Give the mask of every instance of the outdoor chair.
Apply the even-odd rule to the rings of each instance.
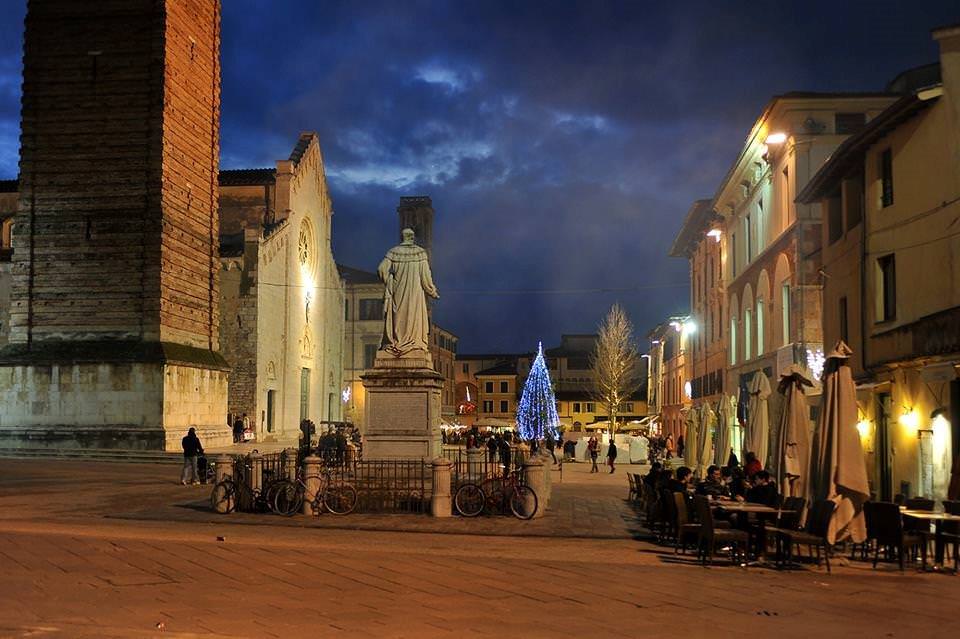
[[[662,543],[677,539],[677,510],[675,501],[672,493],[668,488],[663,488],[659,490],[662,513],[660,541]]]
[[[943,522],[942,534],[947,547],[952,547],[952,554],[954,562],[954,571],[960,570],[958,552],[960,549],[960,522]],[[943,503],[945,513],[955,515],[960,515],[960,501],[944,500]]]
[[[866,561],[876,539],[877,531],[877,524],[875,514],[875,506],[876,502],[871,500],[864,503],[863,510],[867,535],[865,539],[861,544],[851,544],[851,560],[855,559],[858,548],[861,555],[861,560]]]
[[[701,525],[691,521],[686,495],[681,492],[673,492],[674,504],[674,509],[676,513],[675,536],[675,553],[680,552],[685,553],[687,546],[687,540],[691,539],[698,540]]]
[[[718,543],[729,545],[731,550],[731,561],[735,563],[738,553],[745,563],[746,557],[746,552],[749,542],[749,536],[746,531],[730,528],[717,528],[714,523],[714,518],[708,498],[702,495],[694,495],[694,502],[697,515],[700,522],[700,529],[698,539],[698,557],[704,565],[711,563],[717,548]]]
[[[633,474],[629,473],[626,474],[628,481],[628,501],[632,503],[638,498],[638,490],[635,478]]]
[[[644,498],[644,488],[645,486],[640,475],[635,473],[628,473],[633,477],[634,485],[636,489],[636,498],[639,503],[642,503]]]
[[[831,519],[836,506],[832,500],[820,500],[813,504],[808,515],[807,524],[804,530],[777,529],[778,556],[783,562],[788,562],[792,556],[793,547],[797,545],[799,554],[799,547],[804,545],[808,547],[811,557],[813,557],[813,550],[816,549],[816,560],[818,567],[822,557],[825,562],[827,573],[831,572],[830,559],[831,548],[827,536]],[[824,551],[821,556],[821,547]]]
[[[931,522],[924,520],[920,520],[908,517],[903,518],[904,533],[920,535],[928,547],[933,538],[931,530]],[[905,500],[904,506],[909,510],[914,510],[928,512],[934,511],[936,502],[932,499],[917,497]]]
[[[874,502],[872,519],[875,526],[875,543],[873,565],[876,569],[881,547],[887,552],[888,557],[895,553],[898,559],[900,570],[904,571],[904,557],[905,551],[913,550],[919,547],[921,551],[924,567],[926,563],[926,541],[923,536],[905,532],[902,518],[898,504],[886,502]]]

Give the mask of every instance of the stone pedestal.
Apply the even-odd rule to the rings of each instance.
[[[483,478],[484,464],[483,466],[485,452],[482,448],[470,448],[466,450],[467,462],[467,471],[468,479],[479,483]]]
[[[407,365],[428,363],[426,359],[400,358],[382,358],[378,355],[377,366],[361,377],[367,394],[364,459],[390,458],[431,460],[439,455],[441,450],[441,395],[444,378],[431,368],[411,367]]]
[[[322,459],[316,455],[311,455],[303,459],[303,474],[305,487],[304,496],[304,502],[302,508],[303,514],[315,514],[312,507],[312,503],[321,487],[321,469]]]
[[[431,513],[434,517],[445,518],[452,516],[451,484],[451,461],[444,458],[435,458],[432,463],[432,486]]]
[[[546,482],[544,475],[543,461],[539,458],[534,456],[527,459],[523,466],[526,485],[537,495],[538,503],[534,518],[539,518],[543,516],[546,509],[546,501],[548,500]]]

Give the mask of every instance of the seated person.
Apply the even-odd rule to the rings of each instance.
[[[683,466],[677,469],[675,478],[671,478],[666,486],[673,492],[680,492],[684,493],[689,492],[693,478],[692,472],[690,468]]]
[[[654,462],[651,467],[649,472],[643,478],[643,482],[652,488],[656,486],[656,483],[660,473],[662,466],[660,462]]]
[[[752,487],[747,491],[746,496],[747,501],[774,507],[777,505],[778,493],[776,483],[771,477],[769,472],[761,470],[755,475]]]
[[[744,469],[747,479],[752,480],[757,473],[763,469],[762,464],[753,451],[746,453],[746,458]]]
[[[721,477],[721,472],[719,467],[715,465],[710,465],[707,470],[707,475],[705,479],[698,483],[696,490],[698,494],[709,496],[714,498],[729,497],[729,492]]]
[[[744,478],[742,469],[738,467],[726,467],[720,470],[722,478],[728,489],[730,496],[735,498],[742,499],[744,498],[748,487]]]

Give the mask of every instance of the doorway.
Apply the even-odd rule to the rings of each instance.
[[[890,434],[889,430],[892,412],[892,399],[890,393],[878,393],[876,397],[877,405],[876,436],[876,453],[877,475],[879,482],[878,496],[881,501],[892,501],[892,483],[890,459]]]
[[[310,391],[310,369],[306,368],[302,368],[301,371],[300,406],[300,422],[309,419],[309,411],[310,407],[309,403]]]

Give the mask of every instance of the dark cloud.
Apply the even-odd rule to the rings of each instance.
[[[561,332],[591,332],[613,301],[624,303],[640,334],[666,315],[687,308],[686,263],[665,255],[691,201],[712,194],[769,96],[791,90],[878,90],[900,70],[936,59],[930,28],[958,20],[955,0],[907,3],[891,0],[791,3],[694,1],[671,3],[583,1],[323,2],[231,0],[223,6],[223,167],[268,166],[287,155],[300,130],[319,131],[335,206],[334,247],[338,261],[373,270],[385,249],[396,241],[395,206],[400,195],[430,194],[437,210],[433,267],[443,296],[435,311],[437,320],[462,337],[462,350],[530,350],[538,339],[555,342]],[[0,175],[15,175],[21,30],[24,2],[9,2],[0,38]]]

